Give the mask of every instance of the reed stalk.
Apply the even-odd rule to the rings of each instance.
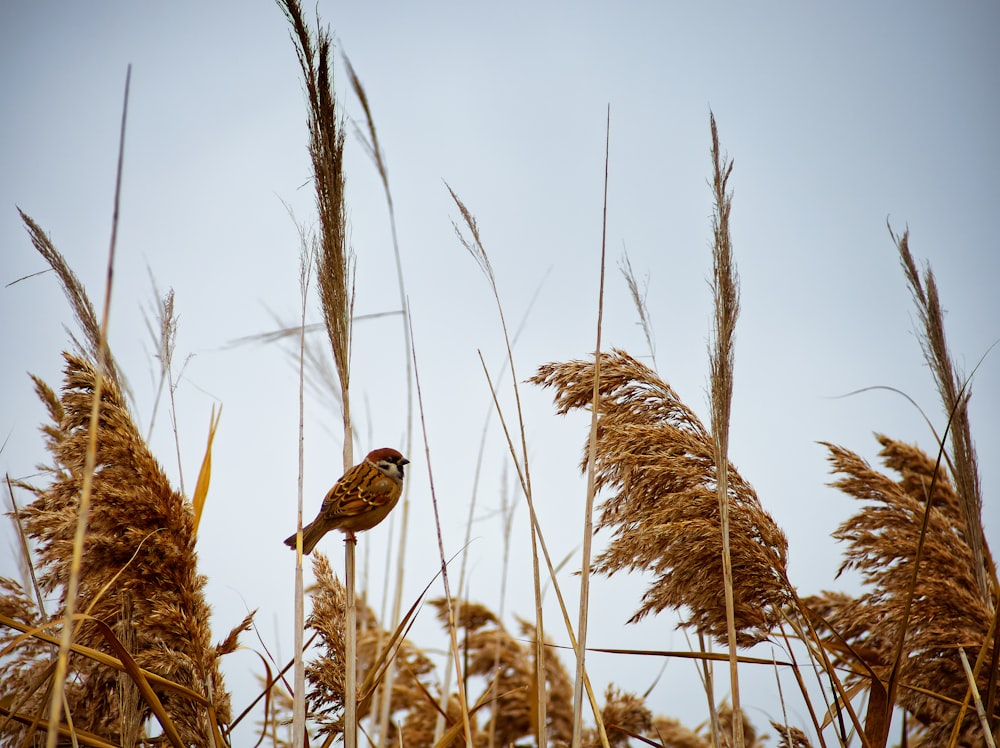
[[[461,652],[457,641],[456,602],[451,593],[443,538],[441,530],[440,517],[431,464],[429,446],[416,355],[416,348],[412,344],[413,337],[411,328],[410,335],[414,364],[413,373],[425,452],[428,475],[428,480],[434,516],[441,567],[441,574],[445,595],[447,614],[447,624],[451,642],[451,651],[458,677],[457,681],[458,695],[466,746],[473,746],[468,700],[461,664]]]
[[[343,168],[344,130],[333,87],[332,52],[333,44],[329,30],[317,23],[316,32],[310,31],[298,0],[277,0],[292,28],[292,36],[304,81],[308,108],[309,148],[312,164],[319,222],[315,270],[323,316],[338,378],[343,429],[343,473],[353,465],[353,435],[349,397],[351,336],[354,295],[353,278],[353,255],[347,243],[347,221],[344,194],[345,180]],[[355,561],[356,542],[349,535],[345,543],[346,631],[344,727],[345,748],[355,748],[357,741],[357,667]],[[296,693],[296,699],[304,699],[304,693]]]
[[[56,748],[59,738],[58,727],[61,721],[63,705],[63,694],[68,668],[69,653],[75,627],[73,623],[79,588],[84,546],[86,540],[97,451],[98,422],[105,368],[107,364],[107,339],[110,320],[110,309],[116,249],[128,103],[131,69],[129,64],[126,75],[121,122],[111,234],[107,271],[107,277],[97,350],[95,381],[89,427],[89,436],[85,459],[70,570],[66,588],[63,625],[51,696],[46,748]]]
[[[713,216],[713,283],[715,322],[711,355],[711,413],[722,543],[723,581],[725,588],[726,619],[730,666],[734,748],[743,748],[744,742],[737,659],[737,641],[729,514],[728,445],[733,382],[734,343],[736,321],[739,311],[738,281],[732,253],[729,225],[731,195],[726,188],[734,165],[726,157],[721,157],[715,115],[710,113],[712,145],[714,211]]]
[[[352,87],[363,109],[368,137],[360,136],[375,164],[384,191],[390,227],[399,296],[404,347],[404,363],[406,387],[406,413],[404,454],[411,454],[413,442],[413,417],[414,405],[412,348],[406,292],[394,206],[385,156],[379,141],[367,93],[349,60],[345,56],[344,60]],[[390,624],[394,626],[399,622],[402,608],[410,508],[410,483],[404,485],[400,508],[391,516],[398,519],[400,533],[396,556],[393,602]],[[395,667],[391,667],[386,676],[383,686],[376,732],[376,738],[384,738],[388,733],[389,712],[393,682],[395,678]]]
[[[606,262],[607,213],[610,132],[610,104],[607,111],[604,174],[604,191],[602,211],[602,226],[596,340],[595,344],[591,418],[587,464],[587,481],[584,513],[582,555],[580,579],[580,598],[578,618],[578,640],[576,650],[576,672],[573,701],[573,748],[580,748],[582,731],[583,685],[584,681],[590,596],[591,551],[593,534],[593,512],[596,489],[597,436],[600,391],[600,361],[604,307],[604,293]]]
[[[304,632],[305,627],[304,575],[303,566],[302,541],[304,490],[305,428],[305,361],[306,357],[305,324],[312,270],[315,259],[315,242],[300,228],[300,262],[299,266],[300,316],[298,375],[298,405],[299,411],[298,434],[297,504],[296,515],[297,528],[294,591],[294,661],[292,710],[293,714],[293,741],[296,746],[303,746],[307,743],[305,696]]]

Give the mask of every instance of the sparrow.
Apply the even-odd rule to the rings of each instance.
[[[410,463],[400,452],[391,448],[380,448],[370,452],[362,462],[349,469],[326,494],[316,519],[303,528],[303,553],[308,555],[324,535],[331,530],[338,529],[345,533],[350,541],[355,540],[355,531],[369,530],[381,522],[395,506],[401,496],[405,465]],[[292,534],[283,542],[294,550],[296,547],[296,534]]]

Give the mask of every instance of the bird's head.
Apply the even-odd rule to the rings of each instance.
[[[410,463],[399,451],[391,448],[382,448],[371,451],[367,456],[366,460],[374,465],[382,472],[388,476],[401,481],[404,476],[404,466]]]

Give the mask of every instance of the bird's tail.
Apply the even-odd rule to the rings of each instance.
[[[303,554],[308,556],[325,533],[325,529],[317,520],[303,528]],[[294,550],[296,547],[296,534],[293,534],[285,539],[284,543]]]

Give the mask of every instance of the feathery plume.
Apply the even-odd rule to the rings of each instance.
[[[206,697],[213,704],[219,725],[230,719],[229,703],[209,627],[210,610],[204,596],[205,578],[198,573],[191,504],[174,490],[138,432],[116,379],[108,378],[102,389],[91,512],[80,577],[78,609],[110,625],[119,640],[128,642],[137,665]],[[65,379],[58,405],[52,398],[52,391],[36,379],[36,388],[56,421],[43,428],[53,458],[48,470],[53,482],[46,487],[27,486],[36,496],[22,511],[26,532],[35,542],[41,590],[61,596],[57,617],[65,604],[65,586],[68,580],[96,374],[93,363],[76,354],[65,353]],[[73,679],[65,691],[77,728],[119,741],[123,702],[117,696],[118,673],[88,658],[72,657],[69,665]],[[153,687],[185,742],[210,745],[218,726],[209,724],[206,709],[174,691]],[[0,677],[16,693],[38,682],[50,664],[47,656],[28,662],[15,658],[16,672],[3,665]],[[105,651],[104,638],[85,620],[75,636],[74,642]],[[36,709],[44,691],[35,691],[24,710]],[[150,718],[150,706],[140,703],[139,722]],[[124,616],[120,595],[128,595],[130,614]]]
[[[991,569],[995,580],[995,569],[986,544],[982,526],[982,499],[977,456],[972,438],[968,407],[971,391],[954,365],[947,346],[942,312],[934,274],[928,265],[921,274],[908,247],[908,230],[900,236],[889,230],[897,246],[904,271],[923,328],[920,332],[920,339],[925,358],[934,376],[945,413],[952,419],[950,432],[952,444],[953,474],[955,489],[964,517],[968,546],[973,558],[972,571],[981,595],[988,596]]]
[[[650,571],[655,576],[631,622],[667,608],[686,608],[690,615],[684,623],[725,643],[727,639],[726,608],[722,586],[721,534],[712,436],[672,389],[651,370],[621,350],[602,354],[597,451],[597,486],[612,493],[603,503],[597,530],[608,529],[614,534],[608,548],[595,559],[595,571],[609,576],[620,571]],[[787,541],[782,531],[763,509],[751,485],[730,465],[729,470],[733,571],[736,604],[735,617],[738,644],[746,647],[766,638],[779,619],[781,607],[791,598],[786,572]],[[558,413],[591,406],[594,363],[584,361],[544,364],[530,381],[556,390],[555,401]]]
[[[840,446],[827,444],[832,470],[840,476],[831,484],[864,503],[864,507],[840,526],[833,536],[847,543],[841,572],[851,568],[859,572],[867,591],[857,598],[829,593],[804,601],[807,607],[821,613],[831,629],[851,646],[854,655],[835,645],[830,650],[841,653],[836,662],[848,666],[847,685],[866,680],[853,658],[860,655],[880,678],[888,678],[904,617],[922,525],[930,502],[927,530],[899,667],[900,688],[895,702],[916,720],[910,733],[931,745],[947,743],[968,685],[957,649],[964,648],[970,661],[991,661],[993,639],[988,634],[992,617],[989,598],[982,596],[977,582],[962,502],[944,470],[935,470],[935,462],[917,447],[878,434],[884,465],[900,474],[897,481],[877,471],[858,455]],[[958,745],[980,745],[984,735],[972,709],[961,723]],[[978,681],[981,692],[985,694],[989,672],[983,667]]]

